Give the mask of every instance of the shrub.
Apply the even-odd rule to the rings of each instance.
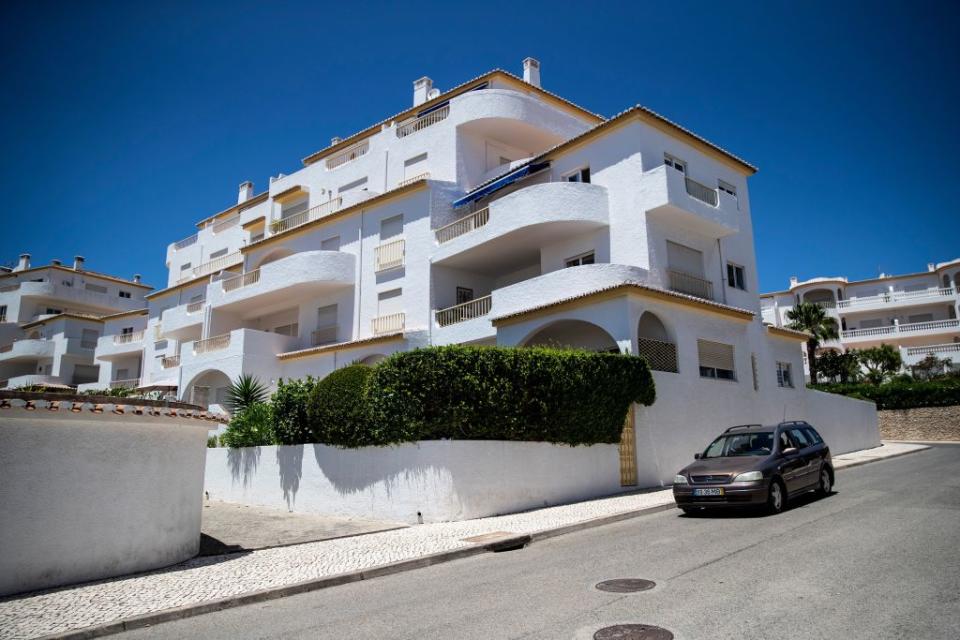
[[[630,403],[652,404],[655,399],[654,383],[645,360],[636,356],[543,348],[509,348],[448,346],[397,353],[378,365],[368,383],[368,391],[371,445],[433,439],[479,439],[552,442],[574,445],[618,442]]]
[[[273,410],[274,430],[278,443],[291,445],[313,442],[310,428],[307,408],[311,394],[317,382],[313,377],[309,376],[304,380],[279,381],[277,389],[271,397],[271,403]]]
[[[251,405],[233,417],[226,430],[219,439],[221,445],[232,448],[271,445],[276,443],[276,439],[273,429],[272,407],[267,403],[259,402]]]
[[[239,414],[255,404],[264,402],[268,394],[267,388],[255,377],[249,374],[244,374],[233,381],[227,389],[224,404],[229,411],[234,414]]]
[[[308,421],[313,442],[346,447],[358,447],[373,444],[380,444],[375,437],[375,431],[368,419],[366,391],[366,384],[373,371],[369,366],[356,364],[337,370],[315,384],[311,392],[308,404]]]
[[[900,409],[960,405],[960,378],[944,377],[933,380],[925,381],[902,382],[896,381],[878,385],[874,384],[831,384],[811,385],[812,388],[875,402],[878,409]]]
[[[218,445],[218,437],[215,435],[211,436],[209,436],[207,440],[207,447],[210,448],[216,448]]]

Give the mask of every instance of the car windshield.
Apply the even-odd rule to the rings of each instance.
[[[773,432],[750,432],[748,433],[723,434],[708,446],[702,457],[707,458],[745,456],[759,456],[768,455],[772,452],[773,442]]]

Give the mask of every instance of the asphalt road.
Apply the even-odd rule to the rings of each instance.
[[[587,639],[600,627],[621,623],[645,623],[667,628],[679,639],[767,638],[880,639],[889,638],[960,639],[960,446],[939,446],[934,449],[839,472],[835,494],[823,499],[802,499],[779,517],[688,517],[671,510],[544,541],[521,550],[479,556],[437,566],[182,620],[123,634],[125,638],[203,638],[233,640],[248,638],[360,639],[391,638],[496,639],[500,638]],[[604,593],[593,588],[598,581],[623,577],[655,580],[654,590],[627,595]]]

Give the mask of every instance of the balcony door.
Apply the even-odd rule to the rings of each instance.
[[[703,254],[701,251],[667,240],[667,257],[668,267],[670,270],[680,272],[700,278],[704,278],[704,265]]]

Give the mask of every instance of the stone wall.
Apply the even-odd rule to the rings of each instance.
[[[951,441],[960,441],[960,405],[955,406],[919,408],[900,410],[888,410],[878,411],[879,424],[882,438],[892,440]]]

